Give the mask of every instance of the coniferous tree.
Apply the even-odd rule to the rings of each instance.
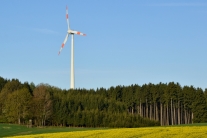
[[[33,124],[38,125],[74,126],[81,127],[136,127],[158,125],[173,125],[186,123],[187,124],[195,122],[205,122],[207,117],[207,89],[204,93],[200,88],[195,89],[193,86],[187,86],[181,87],[179,83],[171,82],[167,84],[162,83],[156,84],[145,84],[141,86],[137,85],[109,87],[109,89],[101,88],[86,90],[88,89],[82,89],[64,90],[45,84],[41,84],[36,86],[32,83],[26,82],[22,83],[15,79],[5,81],[0,77],[0,122],[23,123],[27,123],[28,119],[33,119]],[[33,100],[21,100],[24,95],[29,95]],[[20,101],[32,101],[31,105]],[[24,90],[28,91],[23,94],[19,94]],[[23,107],[24,103],[28,106]]]
[[[192,105],[193,107],[193,118],[195,123],[202,123],[207,122],[207,114],[206,110],[207,112],[206,100],[202,89],[198,88],[197,87],[195,97]]]

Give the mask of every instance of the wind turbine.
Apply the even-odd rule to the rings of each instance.
[[[68,28],[68,30],[65,38],[62,44],[58,54],[59,55],[61,51],[64,47],[68,39],[69,35],[71,35],[71,75],[70,88],[73,89],[75,88],[75,84],[74,69],[74,34],[85,36],[87,35],[85,34],[84,34],[78,31],[71,30],[70,27],[68,13],[68,8],[66,5],[66,17]]]

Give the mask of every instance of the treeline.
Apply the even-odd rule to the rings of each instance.
[[[127,108],[124,102],[116,100],[112,97],[106,95],[106,91],[101,89],[97,91],[93,90],[80,89],[74,90],[64,90],[51,86],[47,84],[40,84],[36,86],[32,83],[28,84],[28,82],[22,83],[17,79],[8,80],[0,77],[0,122],[5,123],[13,123],[29,125],[31,119],[34,126],[60,126],[83,127],[135,127],[154,126],[159,125],[158,121],[151,120],[147,118],[144,118],[137,114],[132,114],[127,112]]]
[[[167,84],[162,83],[156,84],[145,84],[141,86],[138,85],[110,87],[109,89],[102,88],[86,90],[87,89],[64,90],[45,84],[40,84],[36,86],[32,83],[28,84],[27,82],[23,83],[16,79],[8,80],[0,77],[0,122],[6,122],[22,124],[28,124],[31,119],[34,126],[43,126],[47,125],[60,126],[91,127],[136,127],[147,126],[166,125],[185,124],[192,123],[207,122],[207,88],[204,92],[201,88],[195,88],[192,86],[186,86],[182,87],[177,83],[171,82]]]

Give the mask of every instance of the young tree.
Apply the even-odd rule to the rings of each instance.
[[[20,83],[18,79],[12,79],[12,81],[7,81],[6,83],[1,90],[0,95],[0,121],[2,122],[6,121],[5,118],[6,117],[2,114],[5,112],[5,101],[7,100],[8,94],[9,94],[17,90],[22,88],[22,84]]]
[[[33,113],[35,120],[36,118],[37,124],[38,125],[44,126],[46,125],[46,121],[50,116],[52,113],[52,102],[50,94],[48,90],[48,88],[49,86],[42,84],[39,85],[34,89],[33,94],[34,95],[33,98]]]
[[[24,121],[28,121],[29,119],[29,114],[30,102],[32,97],[28,89],[27,88],[23,88],[19,90],[17,90],[14,92],[9,94],[7,99],[5,103],[5,116],[7,117],[8,121],[14,123],[18,122],[18,124],[24,123]]]

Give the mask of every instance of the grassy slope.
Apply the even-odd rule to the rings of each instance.
[[[14,136],[21,135],[37,134],[48,133],[64,132],[79,131],[93,130],[104,129],[102,128],[77,128],[61,127],[54,127],[38,128],[27,128],[26,126],[11,124],[1,124],[0,122],[0,137]]]

